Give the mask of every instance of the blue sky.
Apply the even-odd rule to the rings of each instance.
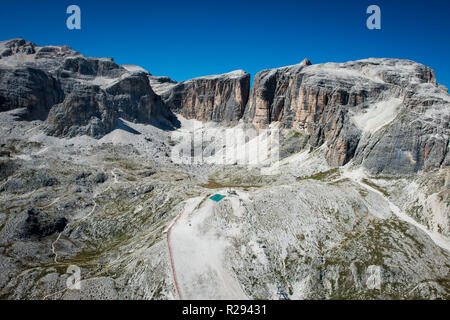
[[[242,68],[253,75],[263,69],[295,64],[308,57],[312,63],[341,62],[371,57],[405,58],[417,61],[433,68],[436,72],[438,82],[450,87],[450,23],[449,19],[450,1],[444,0],[410,1],[396,0],[337,0],[292,1],[282,0],[270,1],[232,0],[220,1],[216,0],[152,1],[137,0],[117,1],[50,0],[30,1],[26,0],[12,1],[2,0],[0,16],[0,40],[21,37],[41,45],[53,44],[58,45],[66,44],[87,56],[112,57],[120,64],[136,64],[145,68],[155,75],[167,75],[179,82],[197,76],[223,73]],[[72,4],[80,5],[82,15],[82,29],[73,31],[66,29],[66,7]],[[381,7],[382,30],[367,30],[366,25],[366,9],[371,3]]]

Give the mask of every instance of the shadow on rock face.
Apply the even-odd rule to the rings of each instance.
[[[50,217],[47,213],[43,213],[33,208],[27,210],[28,217],[25,221],[23,236],[25,238],[43,238],[58,232],[62,232],[67,224],[67,219],[63,217],[61,218],[56,218]]]
[[[151,125],[159,129],[167,131],[172,131],[180,128],[181,127],[181,123],[175,115],[169,110],[168,110],[170,114],[167,119],[157,118],[152,118],[150,122]]]
[[[140,132],[132,128],[125,123],[120,119],[118,119],[116,123],[116,125],[114,129],[119,129],[123,130],[132,134],[138,135],[142,134]]]

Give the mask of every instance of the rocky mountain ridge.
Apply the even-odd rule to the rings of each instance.
[[[110,58],[87,58],[65,46],[53,46],[39,47],[32,43],[21,39],[0,42],[0,111],[14,110],[24,120],[44,119],[48,134],[71,137],[84,134],[99,138],[112,131],[117,125],[120,118],[139,123],[154,123],[170,129],[178,125],[174,112],[190,119],[219,122],[230,125],[240,122],[259,128],[275,123],[280,127],[294,129],[303,135],[302,144],[315,148],[325,143],[328,147],[327,160],[331,166],[341,166],[353,160],[377,174],[408,174],[424,169],[430,170],[450,165],[450,158],[448,150],[450,99],[446,88],[437,84],[433,70],[414,61],[389,59],[368,59],[344,63],[329,63],[314,65],[307,59],[297,65],[260,71],[255,77],[253,87],[250,93],[250,74],[240,70],[221,75],[201,77],[178,83],[167,77],[156,77],[138,66],[119,66]]]
[[[388,59],[369,59],[339,64],[312,65],[307,59],[297,65],[260,71],[251,91],[247,72],[202,77],[179,83],[167,77],[158,77],[137,66],[116,64],[111,58],[87,58],[67,47],[40,47],[18,38],[0,44],[0,299],[180,299],[313,299],[450,299],[450,172],[448,164],[448,130],[449,98],[446,88],[437,85],[431,69],[411,61]],[[260,165],[173,162],[170,152],[184,144],[172,138],[198,128],[203,123],[220,136],[232,127],[280,128],[280,162],[262,174]],[[81,278],[80,291],[68,288],[69,266],[79,267]],[[238,146],[241,157],[256,144],[259,136]],[[208,149],[223,150],[221,139],[206,142]],[[184,151],[204,143],[195,133]],[[215,194],[226,196],[218,203],[210,199]]]
[[[160,97],[154,93],[150,85],[147,71],[129,70],[116,64],[112,58],[87,58],[65,46],[51,46],[39,47],[32,43],[21,39],[0,42],[0,72],[1,111],[14,111],[21,120],[45,120],[46,132],[51,135],[63,137],[71,137],[84,134],[99,138],[114,129],[120,118],[135,122],[154,123],[171,129],[178,124],[176,118],[163,104]]]
[[[345,63],[329,63],[312,66],[308,59],[294,66],[262,71],[255,76],[255,81],[243,121],[259,127],[275,122],[280,123],[282,127],[294,128],[306,134],[308,143],[313,147],[321,146],[325,141],[328,146],[327,159],[330,165],[341,166],[354,159],[372,172],[389,174],[396,173],[408,174],[423,169],[432,169],[449,165],[448,147],[450,103],[450,97],[444,88],[437,85],[433,71],[423,65],[407,60],[383,59],[368,59]],[[415,123],[414,128],[410,127],[411,123]],[[365,120],[358,123],[359,118]]]
[[[225,74],[201,77],[192,79],[175,85],[161,95],[167,106],[173,111],[181,114],[188,119],[196,119],[202,121],[211,121],[229,123],[237,123],[242,117],[247,103],[250,86],[250,75],[242,70],[238,70]]]

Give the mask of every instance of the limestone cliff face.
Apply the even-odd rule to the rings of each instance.
[[[118,118],[113,109],[108,107],[112,101],[109,98],[99,87],[92,86],[90,87],[79,87],[73,88],[72,92],[66,96],[63,102],[54,106],[49,113],[46,123],[46,130],[47,134],[63,137],[71,137],[85,134],[94,137],[101,137],[113,129]]]
[[[41,47],[22,39],[15,39],[0,42],[0,112],[12,110],[24,120],[46,120],[44,127],[47,134],[59,136],[72,136],[85,134],[98,138],[112,131],[116,126],[120,118],[135,122],[155,124],[162,127],[171,128],[177,125],[176,117],[164,104],[159,96],[155,94],[150,85],[148,72],[138,68],[125,68],[115,63],[112,58],[87,58],[66,46],[51,46]]]
[[[178,83],[162,94],[162,98],[167,105],[173,112],[178,113],[189,119],[196,119],[202,121],[210,121],[234,123],[240,120],[243,114],[248,98],[250,86],[250,75],[241,70],[221,75],[201,77],[184,82]]]
[[[175,86],[178,83],[166,76],[149,76],[150,85],[155,93],[161,96]]]
[[[201,77],[178,83],[166,77],[155,77],[138,66],[120,66],[110,58],[88,58],[66,46],[52,46],[40,47],[21,38],[0,42],[0,112],[14,112],[21,120],[45,120],[45,129],[48,134],[63,136],[86,134],[99,138],[115,128],[120,117],[133,122],[152,123],[167,129],[179,125],[173,111],[187,118],[231,124],[241,121],[259,128],[275,123],[284,128],[290,128],[303,133],[301,144],[316,147],[327,144],[327,162],[333,166],[341,166],[352,160],[374,173],[395,174],[408,174],[424,169],[433,169],[450,165],[450,156],[448,151],[449,139],[450,98],[447,88],[437,84],[433,70],[414,61],[389,59],[369,59],[343,63],[329,63],[313,65],[306,59],[298,65],[260,71],[255,77],[253,87],[250,93],[250,75],[241,70],[221,75]]]
[[[51,75],[44,71],[38,69],[23,67],[18,68],[0,68],[0,112],[15,110],[15,115],[22,120],[45,120],[50,109],[54,105],[62,101],[63,97],[63,93],[59,84]]]
[[[361,164],[370,169],[375,174],[380,173],[407,174],[424,169],[431,170],[450,166],[449,138],[450,134],[450,97],[447,92],[440,87],[436,87],[433,83],[423,83],[406,89],[402,97],[403,101],[395,120],[369,135],[363,135],[355,153],[355,163]]]
[[[119,78],[97,84],[92,82],[78,83],[69,82],[72,88],[62,103],[54,106],[50,111],[47,121],[47,133],[59,136],[73,136],[85,134],[95,137],[101,137],[114,129],[120,118],[133,122],[154,124],[162,127],[169,128],[173,127],[177,121],[175,117],[163,103],[160,97],[154,93],[149,84],[148,75],[142,72],[130,73],[124,73]]]
[[[414,172],[424,168],[437,168],[448,160],[448,115],[449,107],[448,94],[436,84],[434,73],[431,69],[412,61],[388,59],[369,59],[339,64],[333,63],[313,65],[307,59],[297,65],[259,72],[255,77],[254,85],[243,117],[244,121],[258,127],[263,127],[277,121],[282,127],[295,129],[306,134],[310,145],[314,147],[327,143],[328,148],[327,159],[330,165],[337,166],[343,165],[354,158],[375,173],[403,173]]]

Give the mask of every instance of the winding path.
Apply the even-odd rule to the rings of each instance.
[[[166,232],[166,240],[168,248],[172,275],[175,286],[180,300],[183,300],[182,297],[177,280],[172,252],[169,239],[170,233],[173,227],[181,217],[184,212],[184,209],[177,217],[174,222],[170,225]]]
[[[78,220],[73,221],[72,223],[68,223],[65,227],[63,231],[61,231],[55,241],[51,244],[52,249],[51,250],[54,255],[54,262],[58,264],[57,257],[58,256],[55,250],[55,245],[59,240],[62,234],[69,225],[75,224],[85,220],[86,219],[91,215],[92,215],[97,207],[98,206],[96,201],[95,200],[98,196],[104,193],[109,190],[112,186],[118,183],[119,183],[117,176],[113,169],[111,172],[114,178],[114,180],[106,189],[99,193],[94,195],[93,199],[92,200],[94,204],[93,208],[92,209],[87,215],[82,218]]]
[[[114,181],[104,190],[99,193],[95,194],[92,200],[94,204],[94,206],[90,212],[87,215],[80,219],[68,224],[64,227],[63,231],[60,232],[54,242],[52,242],[51,247],[51,252],[53,253],[54,257],[54,263],[59,264],[58,259],[57,261],[58,255],[55,248],[56,243],[59,241],[61,236],[65,230],[68,226],[79,222],[84,220],[88,217],[93,214],[98,205],[97,204],[95,200],[95,198],[109,190],[111,187],[119,182],[117,175],[114,171],[114,170],[118,170],[114,168],[111,172],[114,178]],[[67,288],[64,289],[59,291],[45,296],[44,295],[43,300],[46,300],[47,298],[67,290]],[[53,201],[56,202],[58,201]]]

